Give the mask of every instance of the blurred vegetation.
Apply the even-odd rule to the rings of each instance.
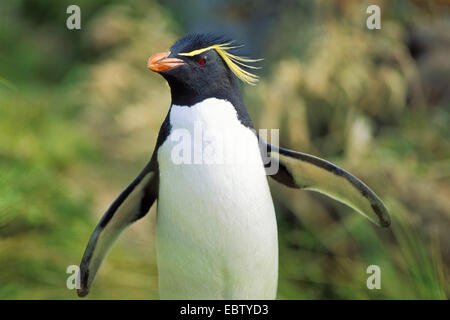
[[[193,1],[191,6],[178,6],[173,2],[134,0],[127,2],[99,0],[67,1],[6,0],[0,4],[0,217],[0,299],[75,299],[76,293],[66,288],[66,266],[79,263],[88,239],[100,216],[115,197],[137,174],[150,157],[160,125],[168,109],[170,97],[166,81],[144,68],[149,56],[168,47],[188,31],[207,31],[217,29],[247,43],[246,50],[265,58],[259,86],[243,88],[248,108],[257,128],[280,128],[281,146],[314,154],[333,161],[360,177],[380,195],[390,209],[393,220],[391,229],[380,229],[346,207],[320,195],[292,190],[271,182],[277,213],[280,243],[280,271],[278,299],[445,299],[450,295],[450,134],[450,31],[448,1],[371,1],[382,7],[382,29],[371,31],[365,28],[367,1],[207,1]],[[153,238],[155,207],[149,215],[124,233],[104,265],[88,298],[109,299],[157,299],[157,274]],[[72,32],[65,27],[67,5],[77,3],[82,9],[82,30]],[[382,290],[368,290],[366,268],[373,264],[380,265]]]

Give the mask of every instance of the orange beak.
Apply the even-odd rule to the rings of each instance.
[[[161,72],[173,69],[184,64],[183,60],[178,59],[174,58],[166,58],[169,56],[170,52],[160,52],[162,53],[157,53],[150,57],[148,61],[147,67],[151,70],[155,72]]]

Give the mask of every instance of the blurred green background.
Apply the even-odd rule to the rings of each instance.
[[[278,299],[447,299],[449,295],[450,245],[450,38],[449,1],[278,1],[234,0],[194,1],[20,0],[2,0],[0,8],[0,299],[76,299],[76,291],[66,289],[66,267],[79,263],[90,235],[102,214],[116,196],[138,173],[150,157],[160,125],[169,107],[170,95],[165,80],[145,68],[150,54],[168,49],[175,40],[191,31],[218,31],[246,44],[241,53],[263,58],[260,83],[256,87],[242,86],[249,111],[257,128],[280,128],[280,145],[328,159],[357,175],[376,191],[390,209],[393,221],[391,228],[381,229],[343,205],[318,194],[288,189],[271,182],[279,229],[280,254]],[[149,214],[123,234],[100,271],[88,299],[158,299],[154,238],[155,207]],[[366,9],[369,4],[381,5],[382,30],[366,29]],[[71,3],[81,6],[81,30],[68,30],[66,9]],[[381,290],[368,290],[366,268],[373,263],[381,267]]]

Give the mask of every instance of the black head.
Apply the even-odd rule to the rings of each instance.
[[[230,45],[231,41],[219,36],[212,34],[191,34],[179,40],[171,47],[170,51],[156,54],[149,59],[148,67],[153,71],[160,73],[167,81],[171,89],[172,101],[173,104],[190,106],[207,98],[213,97],[230,101],[235,107],[239,104],[243,104],[238,85],[238,78],[229,67],[230,61],[226,55],[228,49],[233,45]],[[239,70],[244,70],[239,67],[238,73],[238,77],[241,74]],[[232,67],[236,66],[235,62],[230,62],[234,63]]]

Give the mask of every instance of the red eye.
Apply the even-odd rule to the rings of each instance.
[[[201,59],[196,62],[201,66],[205,65],[206,61],[205,59]]]

